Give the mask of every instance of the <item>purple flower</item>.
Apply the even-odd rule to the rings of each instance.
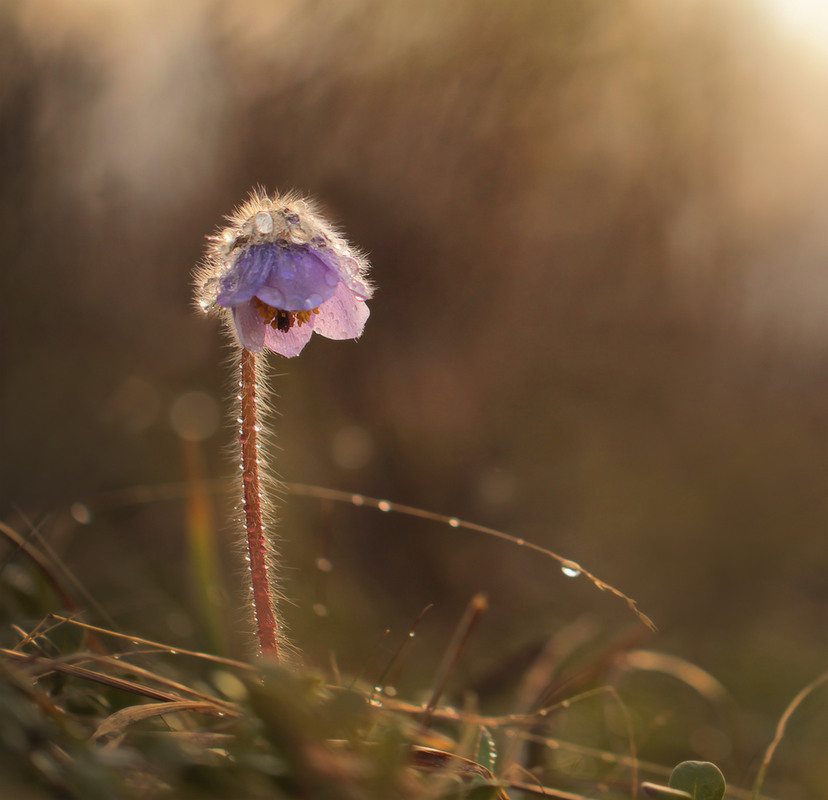
[[[366,262],[314,212],[306,201],[292,197],[270,199],[255,193],[246,205],[236,212],[229,227],[212,239],[201,279],[200,304],[206,310],[217,306],[230,311],[234,329],[242,346],[257,354],[264,346],[289,358],[299,354],[314,332],[331,339],[358,338],[370,313],[365,301],[373,294],[364,277]]]

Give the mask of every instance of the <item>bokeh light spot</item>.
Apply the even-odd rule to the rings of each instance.
[[[202,391],[193,391],[180,395],[173,403],[170,410],[170,419],[173,429],[180,438],[189,441],[204,441],[213,435],[218,429],[220,414],[218,405],[214,398]]]

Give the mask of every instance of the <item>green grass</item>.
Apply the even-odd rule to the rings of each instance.
[[[0,525],[9,546],[0,565],[0,613],[2,617],[0,664],[0,796],[23,800],[121,798],[311,798],[315,800],[530,797],[585,798],[690,797],[719,800],[718,789],[699,790],[700,772],[684,769],[684,784],[670,777],[672,763],[698,756],[691,745],[694,731],[710,729],[699,708],[715,708],[720,719],[719,740],[735,736],[726,723],[728,697],[715,679],[679,659],[636,649],[640,636],[627,634],[603,644],[587,623],[575,621],[524,661],[512,699],[492,701],[499,711],[491,714],[468,686],[450,695],[461,707],[446,702],[444,689],[468,654],[465,647],[486,604],[475,598],[434,674],[414,676],[420,689],[411,700],[400,697],[384,678],[406,658],[404,645],[392,655],[376,683],[340,673],[336,666],[284,666],[265,660],[243,661],[190,650],[116,629],[114,623],[90,624],[104,615],[51,550],[37,538]],[[728,787],[727,798],[758,798],[766,772],[796,709],[825,682],[825,675],[798,694],[782,718],[763,760],[757,752],[750,771],[754,790]],[[212,639],[207,621],[200,640]],[[737,763],[729,754],[723,767]]]

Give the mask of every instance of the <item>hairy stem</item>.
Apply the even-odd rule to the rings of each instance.
[[[262,654],[279,657],[279,630],[274,608],[274,601],[267,547],[264,534],[257,434],[256,358],[254,354],[243,348],[241,355],[241,429],[239,437],[241,448],[244,507],[252,591],[258,639]]]

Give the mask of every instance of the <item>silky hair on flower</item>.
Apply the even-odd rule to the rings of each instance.
[[[203,311],[226,311],[241,346],[254,354],[267,348],[289,358],[298,355],[315,332],[329,339],[354,339],[359,337],[369,314],[366,302],[374,291],[366,279],[367,259],[349,245],[333,226],[321,217],[312,202],[295,194],[269,196],[258,190],[228,218],[229,224],[209,239],[206,256],[198,276],[197,300]]]
[[[297,356],[315,332],[328,339],[354,339],[360,336],[370,312],[366,303],[373,291],[366,279],[368,263],[317,211],[312,202],[295,194],[269,196],[259,189],[227,219],[229,224],[208,239],[206,256],[196,271],[196,300],[201,310],[223,316],[239,345],[237,420],[240,426],[238,437],[242,484],[242,522],[246,536],[246,558],[250,576],[251,605],[260,655],[282,661],[291,649],[276,603],[282,596],[275,579],[275,548],[267,527],[269,505],[265,496],[268,481],[259,448],[262,365],[257,364],[257,355],[268,349],[287,357]]]

